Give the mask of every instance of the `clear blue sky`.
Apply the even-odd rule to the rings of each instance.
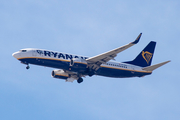
[[[1,53],[0,72],[0,120],[41,120],[103,120],[173,120],[180,119],[180,77],[179,79],[180,71],[179,65],[180,57],[179,53],[180,39],[180,0],[148,0],[144,1],[140,0],[91,0],[87,1],[81,0],[12,0],[0,0],[0,49]],[[52,78],[51,75],[52,68],[48,68],[31,65],[31,70],[26,70],[24,65],[12,57],[12,53],[24,48],[40,48],[64,52],[81,55],[92,56],[99,54],[131,42],[137,37],[141,31],[143,34],[141,40],[138,44],[121,53],[116,57],[116,61],[124,61],[131,60],[151,41],[157,41],[156,51],[154,55],[153,64],[159,63],[168,60],[173,61],[155,71],[151,76],[147,76],[143,78],[116,79],[97,76],[89,77],[85,77],[83,84],[71,83],[67,83],[62,80]]]

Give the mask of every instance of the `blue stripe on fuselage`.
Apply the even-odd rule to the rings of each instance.
[[[60,60],[53,59],[37,58],[20,58],[19,60],[25,63],[28,63],[43,66],[56,68],[61,69],[77,72],[81,73],[82,74],[87,75],[87,64],[83,63],[76,63],[72,66],[68,65],[70,64],[70,62],[69,60],[65,60],[59,59]],[[99,75],[109,77],[121,78],[128,77],[140,77],[142,76],[151,74],[151,72],[147,72],[132,70],[117,68],[105,66],[101,66],[103,67],[99,68],[97,72],[96,71],[96,75]]]
[[[142,77],[142,76],[151,74],[152,73],[144,72],[138,72],[129,70],[117,69],[110,68],[104,67],[103,67],[99,68],[99,70],[97,71],[97,75],[99,75],[109,77],[119,78],[134,77]]]

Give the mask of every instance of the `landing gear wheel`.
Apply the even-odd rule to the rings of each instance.
[[[83,80],[84,79],[80,78],[76,81],[79,83],[83,82]]]
[[[30,68],[29,65],[25,68],[28,69]]]

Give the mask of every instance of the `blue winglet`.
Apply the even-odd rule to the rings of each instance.
[[[141,37],[142,33],[141,32],[134,42],[131,43],[133,44],[137,44],[139,41]]]

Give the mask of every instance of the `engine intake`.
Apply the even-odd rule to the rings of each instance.
[[[65,79],[69,78],[69,74],[65,72],[62,70],[53,70],[52,73],[52,77],[54,78]]]
[[[77,58],[73,58],[72,60],[71,58],[70,65],[71,66],[72,66],[76,63],[78,63],[85,62],[81,59]]]

